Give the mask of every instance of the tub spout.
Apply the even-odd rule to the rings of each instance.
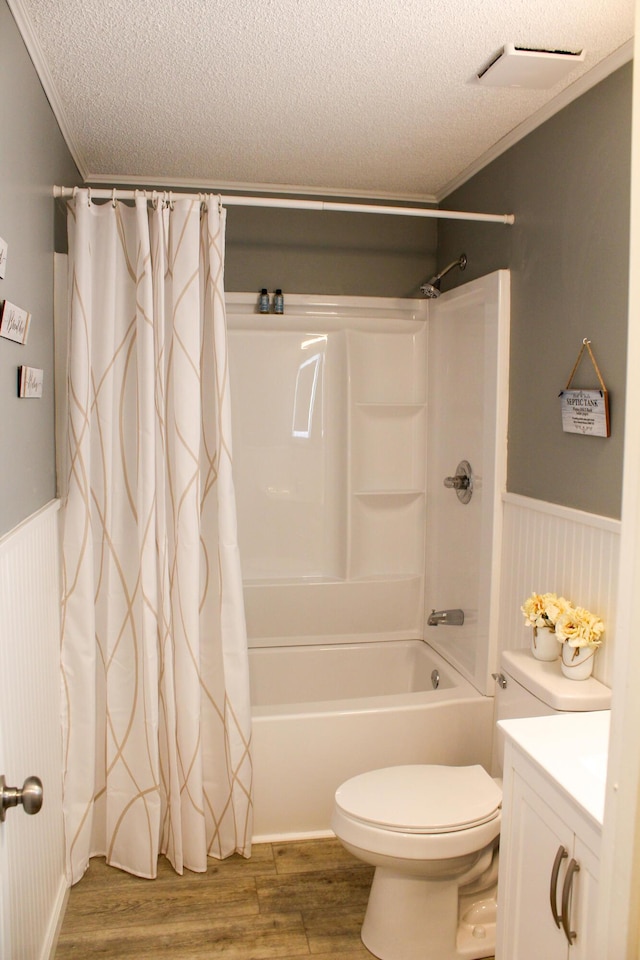
[[[437,611],[434,608],[428,618],[427,626],[450,625],[460,626],[464,624],[464,612],[460,609],[453,609]]]

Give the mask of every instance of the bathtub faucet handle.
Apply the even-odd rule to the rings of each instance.
[[[453,609],[437,611],[433,608],[428,618],[427,626],[449,625],[462,626],[464,623],[464,612],[460,609]]]

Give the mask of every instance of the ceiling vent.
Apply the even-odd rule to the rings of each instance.
[[[584,61],[585,51],[575,52],[534,49],[516,46],[512,44],[506,44],[503,49],[493,61],[478,74],[478,81],[485,86],[504,87],[517,87],[533,89],[548,89],[564,79],[578,65]]]

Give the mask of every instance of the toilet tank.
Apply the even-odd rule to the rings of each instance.
[[[504,734],[495,726],[500,720],[548,715],[567,712],[609,710],[611,705],[611,690],[593,677],[579,682],[566,678],[561,672],[559,659],[553,662],[536,660],[528,650],[503,651],[501,658],[501,669],[496,685],[493,750],[491,775],[495,777],[501,777],[504,752]]]

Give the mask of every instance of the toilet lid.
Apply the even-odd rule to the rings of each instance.
[[[349,817],[400,832],[428,834],[459,831],[489,821],[497,816],[501,805],[502,795],[500,788],[480,765],[460,767],[434,765],[409,765],[386,768],[365,773],[348,780],[336,792],[336,805]]]

